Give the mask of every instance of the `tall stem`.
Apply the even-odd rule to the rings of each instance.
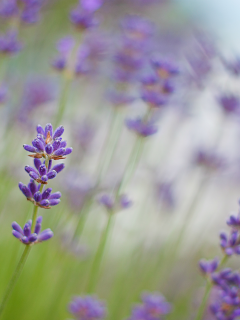
[[[11,294],[13,289],[14,288],[19,277],[24,266],[30,251],[31,247],[30,245],[26,245],[22,255],[18,264],[16,268],[10,281],[4,296],[2,302],[0,306],[0,317],[2,313]]]
[[[92,293],[94,291],[98,277],[99,273],[100,266],[102,259],[107,240],[111,228],[112,220],[113,215],[111,214],[110,213],[106,227],[102,233],[98,248],[92,265],[89,277],[89,281],[87,286],[87,290],[86,290],[88,293]]]
[[[121,192],[130,180],[132,177],[134,173],[140,159],[142,153],[143,147],[143,138],[139,137],[137,137],[137,139],[130,155],[124,172],[124,175],[120,184],[117,190],[116,194],[117,198],[119,196]]]
[[[63,87],[61,93],[59,104],[59,108],[56,117],[55,127],[57,127],[60,123],[61,122],[64,115],[65,110],[67,102],[70,85],[72,81],[71,77],[65,77],[64,80]]]
[[[195,320],[201,320],[203,318],[206,307],[212,287],[213,287],[213,283],[209,280],[208,281],[205,290],[205,292],[202,301],[198,310],[198,312],[195,318]],[[219,267],[223,266],[226,261],[227,261],[228,257],[226,254],[222,259],[220,263]]]

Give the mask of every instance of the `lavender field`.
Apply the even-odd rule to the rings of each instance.
[[[240,59],[238,37],[240,7],[235,0],[228,7],[221,1],[155,0],[0,0],[0,151],[0,320],[7,320],[216,320],[240,320],[240,213],[239,209],[240,189]]]

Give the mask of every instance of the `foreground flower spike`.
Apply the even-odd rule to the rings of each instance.
[[[219,104],[225,113],[226,114],[240,114],[240,98],[237,96],[233,94],[229,93],[230,94],[223,94],[217,98],[217,100]]]
[[[230,236],[228,237],[226,233],[222,232],[220,235],[221,242],[220,243],[220,244],[226,255],[230,256],[234,254],[240,255],[240,248],[239,235],[238,231],[232,230]]]
[[[135,119],[127,119],[126,121],[126,125],[128,128],[129,129],[133,131],[138,135],[142,137],[147,137],[154,134],[158,131],[157,127],[153,122],[149,121],[145,122],[143,119],[139,118]]]
[[[33,153],[30,157],[36,158],[40,158],[44,157],[46,159],[50,160],[54,160],[65,159],[68,154],[72,153],[72,148],[66,148],[67,144],[65,140],[64,142],[61,137],[64,131],[64,127],[60,126],[53,132],[52,126],[50,123],[46,125],[45,129],[40,125],[37,126],[37,136],[32,142],[32,146],[24,144],[23,146],[26,151]]]
[[[129,319],[127,320],[159,320],[161,319],[171,311],[171,306],[160,293],[144,293],[142,296],[142,304],[137,305],[132,309],[132,313]]]
[[[73,314],[76,320],[100,320],[105,319],[106,315],[106,308],[105,303],[97,299],[96,297],[92,296],[75,296],[69,306],[69,310],[71,314]]]
[[[56,205],[60,203],[61,193],[59,192],[51,193],[53,189],[49,188],[46,189],[41,192],[39,190],[41,186],[41,183],[37,186],[34,181],[32,178],[29,183],[28,186],[20,182],[19,184],[19,188],[25,196],[26,197],[28,201],[30,201],[35,205],[42,208],[46,209],[50,209],[51,207]]]
[[[40,215],[37,219],[34,231],[33,233],[31,232],[32,220],[30,220],[25,224],[23,229],[21,228],[17,222],[13,222],[12,225],[13,230],[12,232],[13,236],[20,240],[23,244],[28,245],[36,244],[37,243],[48,240],[53,237],[53,232],[49,229],[47,229],[41,232],[41,226],[42,218]]]

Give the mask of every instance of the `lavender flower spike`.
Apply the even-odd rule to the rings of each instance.
[[[101,320],[105,319],[106,315],[106,307],[104,303],[93,296],[86,296],[80,297],[82,296],[75,296],[69,306],[69,311],[74,315],[77,320]]]
[[[201,270],[204,274],[209,274],[215,272],[218,267],[219,263],[219,259],[217,258],[215,258],[215,259],[207,261],[208,260],[203,259],[199,261],[199,266]]]
[[[126,121],[126,125],[128,128],[129,129],[133,131],[138,135],[143,137],[147,137],[156,133],[158,130],[155,124],[149,121],[150,122],[144,122],[143,119],[138,118],[136,119],[127,119]]]
[[[40,234],[41,228],[42,217],[40,216],[39,216],[36,222],[34,233],[31,233],[31,230],[32,220],[30,220],[25,224],[23,229],[15,222],[12,223],[13,232],[12,230],[12,232],[13,236],[20,240],[23,244],[28,245],[32,245],[40,242],[45,241],[53,237],[53,232],[49,229],[44,230]]]
[[[66,141],[63,141],[61,137],[64,131],[64,127],[62,126],[58,127],[53,134],[53,129],[50,123],[45,126],[45,129],[39,125],[37,127],[37,137],[32,141],[32,145],[23,145],[24,149],[29,152],[34,153],[29,157],[38,158],[44,158],[50,160],[54,160],[65,159],[65,156],[72,152],[72,148],[66,148]]]

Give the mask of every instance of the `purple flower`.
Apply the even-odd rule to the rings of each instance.
[[[129,319],[130,320],[158,320],[163,318],[166,314],[170,313],[171,309],[171,305],[165,300],[164,296],[158,293],[144,293],[142,296],[142,304],[137,305],[132,309],[132,313]]]
[[[236,57],[234,60],[228,61],[224,59],[222,59],[222,61],[227,70],[233,75],[235,76],[239,76],[240,74],[240,57]]]
[[[4,104],[6,102],[7,98],[7,93],[8,91],[6,87],[2,85],[0,87],[0,104]]]
[[[108,97],[107,95],[109,101],[110,101],[113,106],[118,107],[129,105],[134,102],[135,99],[136,98],[124,91],[114,90],[110,92],[109,91]]]
[[[240,101],[239,97],[236,96],[232,94],[224,94],[217,98],[219,104],[225,112],[226,114],[235,113],[239,113],[240,109]]]
[[[219,155],[213,151],[203,150],[205,149],[200,149],[195,153],[194,157],[194,161],[196,164],[204,167],[211,170],[215,170],[220,169],[224,167],[225,163],[224,159]]]
[[[81,3],[81,7],[85,10],[88,11],[93,12],[97,10],[102,6],[102,2],[104,1],[100,0],[81,0],[80,3]]]
[[[106,307],[104,303],[93,296],[75,296],[69,305],[69,309],[70,313],[74,315],[77,320],[100,320],[105,319],[106,315]]]
[[[70,35],[59,40],[57,44],[57,49],[59,53],[58,57],[53,60],[52,65],[56,70],[61,71],[65,69],[67,65],[67,62],[69,55],[73,49],[75,42],[74,40]]]
[[[31,179],[29,184],[28,185],[28,186],[20,182],[19,184],[19,188],[25,196],[26,197],[28,201],[30,201],[35,205],[45,209],[50,209],[51,207],[56,205],[60,203],[61,194],[60,192],[52,193],[52,189],[51,188],[43,189],[42,193],[39,191],[41,184],[36,185],[34,179]]]
[[[9,55],[17,53],[22,49],[22,45],[17,39],[17,33],[12,31],[8,31],[6,34],[2,35],[0,35],[0,53],[4,54]]]
[[[168,78],[176,75],[179,74],[179,69],[172,61],[161,58],[155,57],[151,59],[151,62],[153,67],[156,71],[159,77],[163,79],[168,79]]]
[[[0,4],[0,16],[4,18],[11,18],[18,14],[18,7],[16,1],[17,0],[2,0],[2,2]]]
[[[98,202],[104,206],[109,211],[113,213],[114,212],[118,212],[116,211],[123,210],[129,208],[132,204],[132,202],[127,195],[119,195],[121,196],[117,199],[115,199],[112,195],[106,194],[104,194],[99,197]]]
[[[240,255],[240,247],[239,236],[238,231],[234,230],[232,230],[230,236],[228,237],[226,233],[222,232],[220,235],[220,244],[226,255],[230,256],[234,254]]]
[[[203,259],[199,261],[199,266],[201,270],[204,274],[208,274],[212,273],[217,270],[217,269],[219,265],[219,259],[217,258],[215,258],[211,260],[207,260]]]
[[[36,244],[37,243],[48,240],[53,237],[53,232],[49,229],[47,229],[41,232],[41,226],[42,218],[43,217],[39,216],[36,221],[36,223],[33,234],[31,231],[32,221],[33,220],[30,220],[25,224],[23,229],[21,228],[17,222],[13,222],[12,225],[13,230],[12,232],[13,236],[14,236],[20,240],[23,244],[28,245]]]
[[[234,229],[239,229],[240,227],[240,215],[239,213],[236,217],[232,215],[231,215],[227,221],[227,225],[231,226]]]
[[[78,6],[70,12],[70,20],[75,26],[76,27],[81,30],[84,30],[97,26],[98,22],[98,21],[95,16],[95,12],[97,8],[101,6],[100,1],[95,1],[95,4],[93,0],[92,0],[88,6],[87,1],[84,1],[82,6],[80,5]]]
[[[36,158],[34,160],[34,164],[35,168],[30,166],[29,165],[25,166],[25,171],[29,174],[30,178],[34,179],[37,182],[43,184],[47,184],[47,181],[56,177],[58,173],[62,171],[63,170],[65,166],[63,163],[55,165],[52,169],[52,160],[49,161],[48,169],[47,167],[46,169],[45,162],[44,160],[43,164],[40,159]]]
[[[124,32],[127,37],[135,41],[143,41],[147,39],[152,35],[154,31],[154,27],[153,23],[146,19],[142,17],[134,15],[128,15],[122,21],[121,25]]]
[[[156,133],[158,130],[156,126],[153,122],[149,121],[144,121],[143,119],[139,118],[135,119],[127,119],[126,121],[126,125],[128,128],[129,129],[133,131],[138,135],[139,135],[143,137],[147,137]]]
[[[160,108],[166,105],[167,101],[167,100],[161,93],[153,91],[147,90],[143,90],[142,95],[142,99],[152,108]]]
[[[33,153],[30,157],[36,158],[40,158],[44,157],[45,159],[54,160],[64,159],[68,154],[72,153],[72,148],[67,148],[66,145],[67,145],[66,141],[63,141],[61,137],[64,131],[64,127],[60,126],[53,132],[52,126],[50,123],[46,125],[45,129],[39,125],[37,127],[37,136],[32,142],[32,146],[24,144],[23,146],[26,151]]]
[[[240,292],[239,288],[240,284],[240,276],[238,272],[234,272],[230,269],[224,269],[219,272],[212,274],[212,280],[214,284],[218,290],[218,296],[216,297],[216,301],[213,302],[210,307],[211,312],[215,315],[216,319],[229,320],[233,320],[238,318],[240,314],[240,300],[239,296]]]

